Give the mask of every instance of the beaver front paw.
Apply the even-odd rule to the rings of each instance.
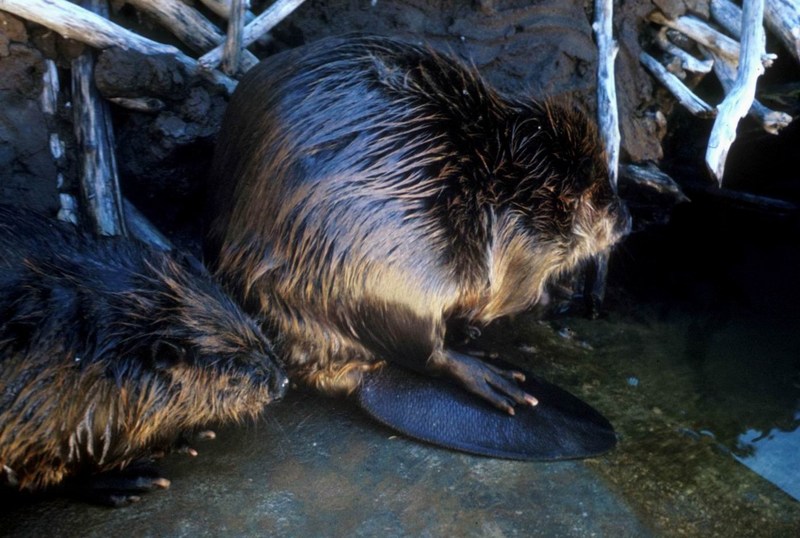
[[[525,376],[521,372],[513,370],[506,370],[492,365],[472,356],[457,352],[450,349],[445,349],[434,357],[429,364],[429,368],[436,373],[448,376],[455,380],[470,392],[479,396],[501,410],[513,416],[515,404],[535,406],[539,403],[537,399],[520,388],[519,383],[525,382]]]

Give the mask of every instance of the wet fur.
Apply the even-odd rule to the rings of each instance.
[[[180,433],[205,425],[254,417],[264,405],[284,392],[285,378],[259,328],[214,284],[207,272],[176,254],[167,254],[121,238],[94,239],[71,226],[0,204],[0,478],[22,489],[34,490],[57,484],[70,475],[121,468],[156,445],[171,443]]]
[[[247,306],[265,319],[293,377],[328,393],[351,393],[364,373],[388,360],[430,372],[447,373],[445,342],[447,322],[458,318],[476,326],[525,309],[539,301],[547,281],[613,245],[627,231],[627,216],[611,187],[596,128],[580,111],[565,103],[509,100],[494,92],[474,71],[428,49],[384,38],[359,37],[325,40],[270,58],[247,74],[234,94],[221,130],[210,182],[210,213],[212,217],[206,256],[216,262],[217,271]]]

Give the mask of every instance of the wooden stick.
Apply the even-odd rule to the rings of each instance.
[[[712,117],[715,113],[713,108],[698,97],[675,76],[671,73],[654,58],[643,51],[640,55],[640,61],[676,98],[687,110],[694,115],[701,117]]]
[[[201,3],[218,16],[224,19],[230,19],[231,1],[233,0],[200,0]],[[247,10],[245,16],[248,23],[254,19],[255,17],[252,12]]]
[[[164,54],[174,57],[184,65],[190,72],[199,74],[224,88],[230,94],[235,88],[237,82],[217,71],[208,71],[201,69],[197,61],[187,56],[174,47],[149,40],[66,0],[0,0],[0,10],[7,11],[22,18],[35,22],[55,31],[64,37],[85,43],[93,47],[101,49],[115,46],[148,54]]]
[[[58,112],[58,97],[60,93],[60,83],[58,70],[54,60],[44,59],[43,85],[41,97],[41,107],[49,133],[49,147],[56,169],[56,187],[59,192],[59,209],[57,217],[60,220],[78,224],[77,205],[74,196],[64,191],[64,177],[63,172],[67,166],[65,154],[65,145],[60,134],[56,117]]]
[[[674,199],[676,203],[688,201],[690,200],[683,192],[680,186],[669,176],[653,165],[637,165],[629,164],[621,166],[621,175],[624,180],[630,182],[659,194],[668,195]]]
[[[648,16],[651,21],[676,30],[682,33],[720,55],[738,62],[739,52],[739,45],[736,41],[712,28],[705,22],[695,17],[689,16],[682,16],[675,19],[668,19],[661,12],[655,11]]]
[[[227,74],[231,75],[237,72],[239,68],[239,64],[243,49],[242,40],[243,29],[245,22],[245,16],[248,5],[247,0],[232,0],[227,36],[224,47],[222,63],[222,71]]]
[[[147,243],[165,251],[169,251],[174,249],[172,242],[155,227],[127,198],[123,198],[127,226],[130,231],[132,236],[141,241]]]
[[[734,38],[741,39],[741,8],[734,4],[729,0],[711,0],[710,7],[710,13],[713,19]]]
[[[797,62],[800,62],[800,3],[796,0],[766,0],[765,7],[765,17],[767,26],[782,42],[787,49],[794,57]]]
[[[598,122],[607,157],[611,184],[615,190],[617,186],[619,160],[620,138],[614,70],[615,58],[619,49],[617,44],[613,37],[613,0],[595,0],[594,8],[596,20],[593,25],[598,47],[598,69],[597,73],[598,83],[597,90]]]
[[[92,220],[96,232],[100,235],[127,235],[124,221],[114,148],[113,134],[107,105],[100,96],[94,84],[94,52],[87,48],[79,57],[72,61],[72,85],[74,128],[81,155],[80,161],[81,175],[80,182],[82,198],[86,211]],[[101,15],[108,14],[106,0],[82,0],[83,6]]]
[[[783,112],[771,110],[756,99],[754,99],[749,111],[749,115],[754,119],[759,122],[763,129],[770,134],[777,134],[792,122],[792,116]],[[737,74],[736,68],[726,59],[717,57],[714,67],[714,71],[726,94],[731,92],[733,88]]]
[[[764,34],[763,24],[764,0],[744,0],[742,19],[742,55],[739,62],[737,78],[730,92],[717,108],[718,112],[710,137],[705,159],[708,170],[721,185],[728,151],[736,136],[736,128],[740,120],[749,110],[754,101],[757,79],[765,71],[761,59],[764,54]]]
[[[194,9],[179,0],[125,0],[129,4],[146,13],[152,17],[195,51],[199,53],[203,53],[224,42],[225,38],[215,25]],[[247,68],[254,66],[259,60],[247,50],[242,61]]]
[[[678,59],[681,69],[698,73],[709,73],[713,67],[713,59],[708,58],[703,60],[698,59],[686,51],[682,49],[670,41],[667,35],[668,27],[663,27],[657,32],[656,41],[661,49]]]
[[[259,15],[250,23],[244,28],[242,36],[242,43],[245,47],[250,45],[261,36],[273,28],[302,4],[304,0],[276,0],[271,6]],[[221,63],[224,50],[224,44],[211,50],[200,58],[200,64],[207,69],[212,69],[217,67]]]

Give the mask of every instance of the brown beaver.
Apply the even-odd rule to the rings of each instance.
[[[612,187],[596,127],[575,107],[550,101],[518,101],[499,96],[472,70],[431,49],[381,37],[359,36],[323,40],[268,58],[243,78],[232,98],[221,130],[209,182],[210,225],[205,254],[247,307],[264,318],[292,378],[329,394],[352,393],[366,376],[388,362],[451,379],[511,415],[517,405],[537,403],[519,384],[525,376],[453,350],[448,344],[448,326],[459,320],[470,326],[482,326],[499,317],[521,312],[539,301],[549,280],[612,246],[629,230],[629,215]]]
[[[183,255],[160,252],[125,238],[94,238],[78,232],[74,227],[22,210],[0,205],[0,479],[22,490],[36,490],[61,483],[66,477],[117,470],[187,431],[208,424],[254,417],[267,403],[282,396],[288,383],[259,327],[213,282],[203,267],[191,263]]]

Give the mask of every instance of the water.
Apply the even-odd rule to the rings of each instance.
[[[217,441],[198,444],[199,457],[169,456],[163,464],[164,474],[174,482],[170,490],[146,495],[140,505],[113,511],[52,498],[33,503],[0,503],[0,536],[40,536],[58,530],[61,536],[141,535],[146,536],[300,536],[704,536],[800,536],[800,428],[800,272],[800,242],[792,223],[738,223],[736,218],[697,222],[692,215],[678,214],[673,227],[644,236],[635,236],[616,254],[606,315],[594,321],[578,316],[539,321],[530,315],[502,321],[485,331],[480,346],[534,371],[591,403],[612,421],[621,439],[616,449],[604,456],[579,462],[539,463],[512,462],[464,455],[409,441],[370,421],[347,403],[298,394],[270,408],[258,422],[220,431]]]

